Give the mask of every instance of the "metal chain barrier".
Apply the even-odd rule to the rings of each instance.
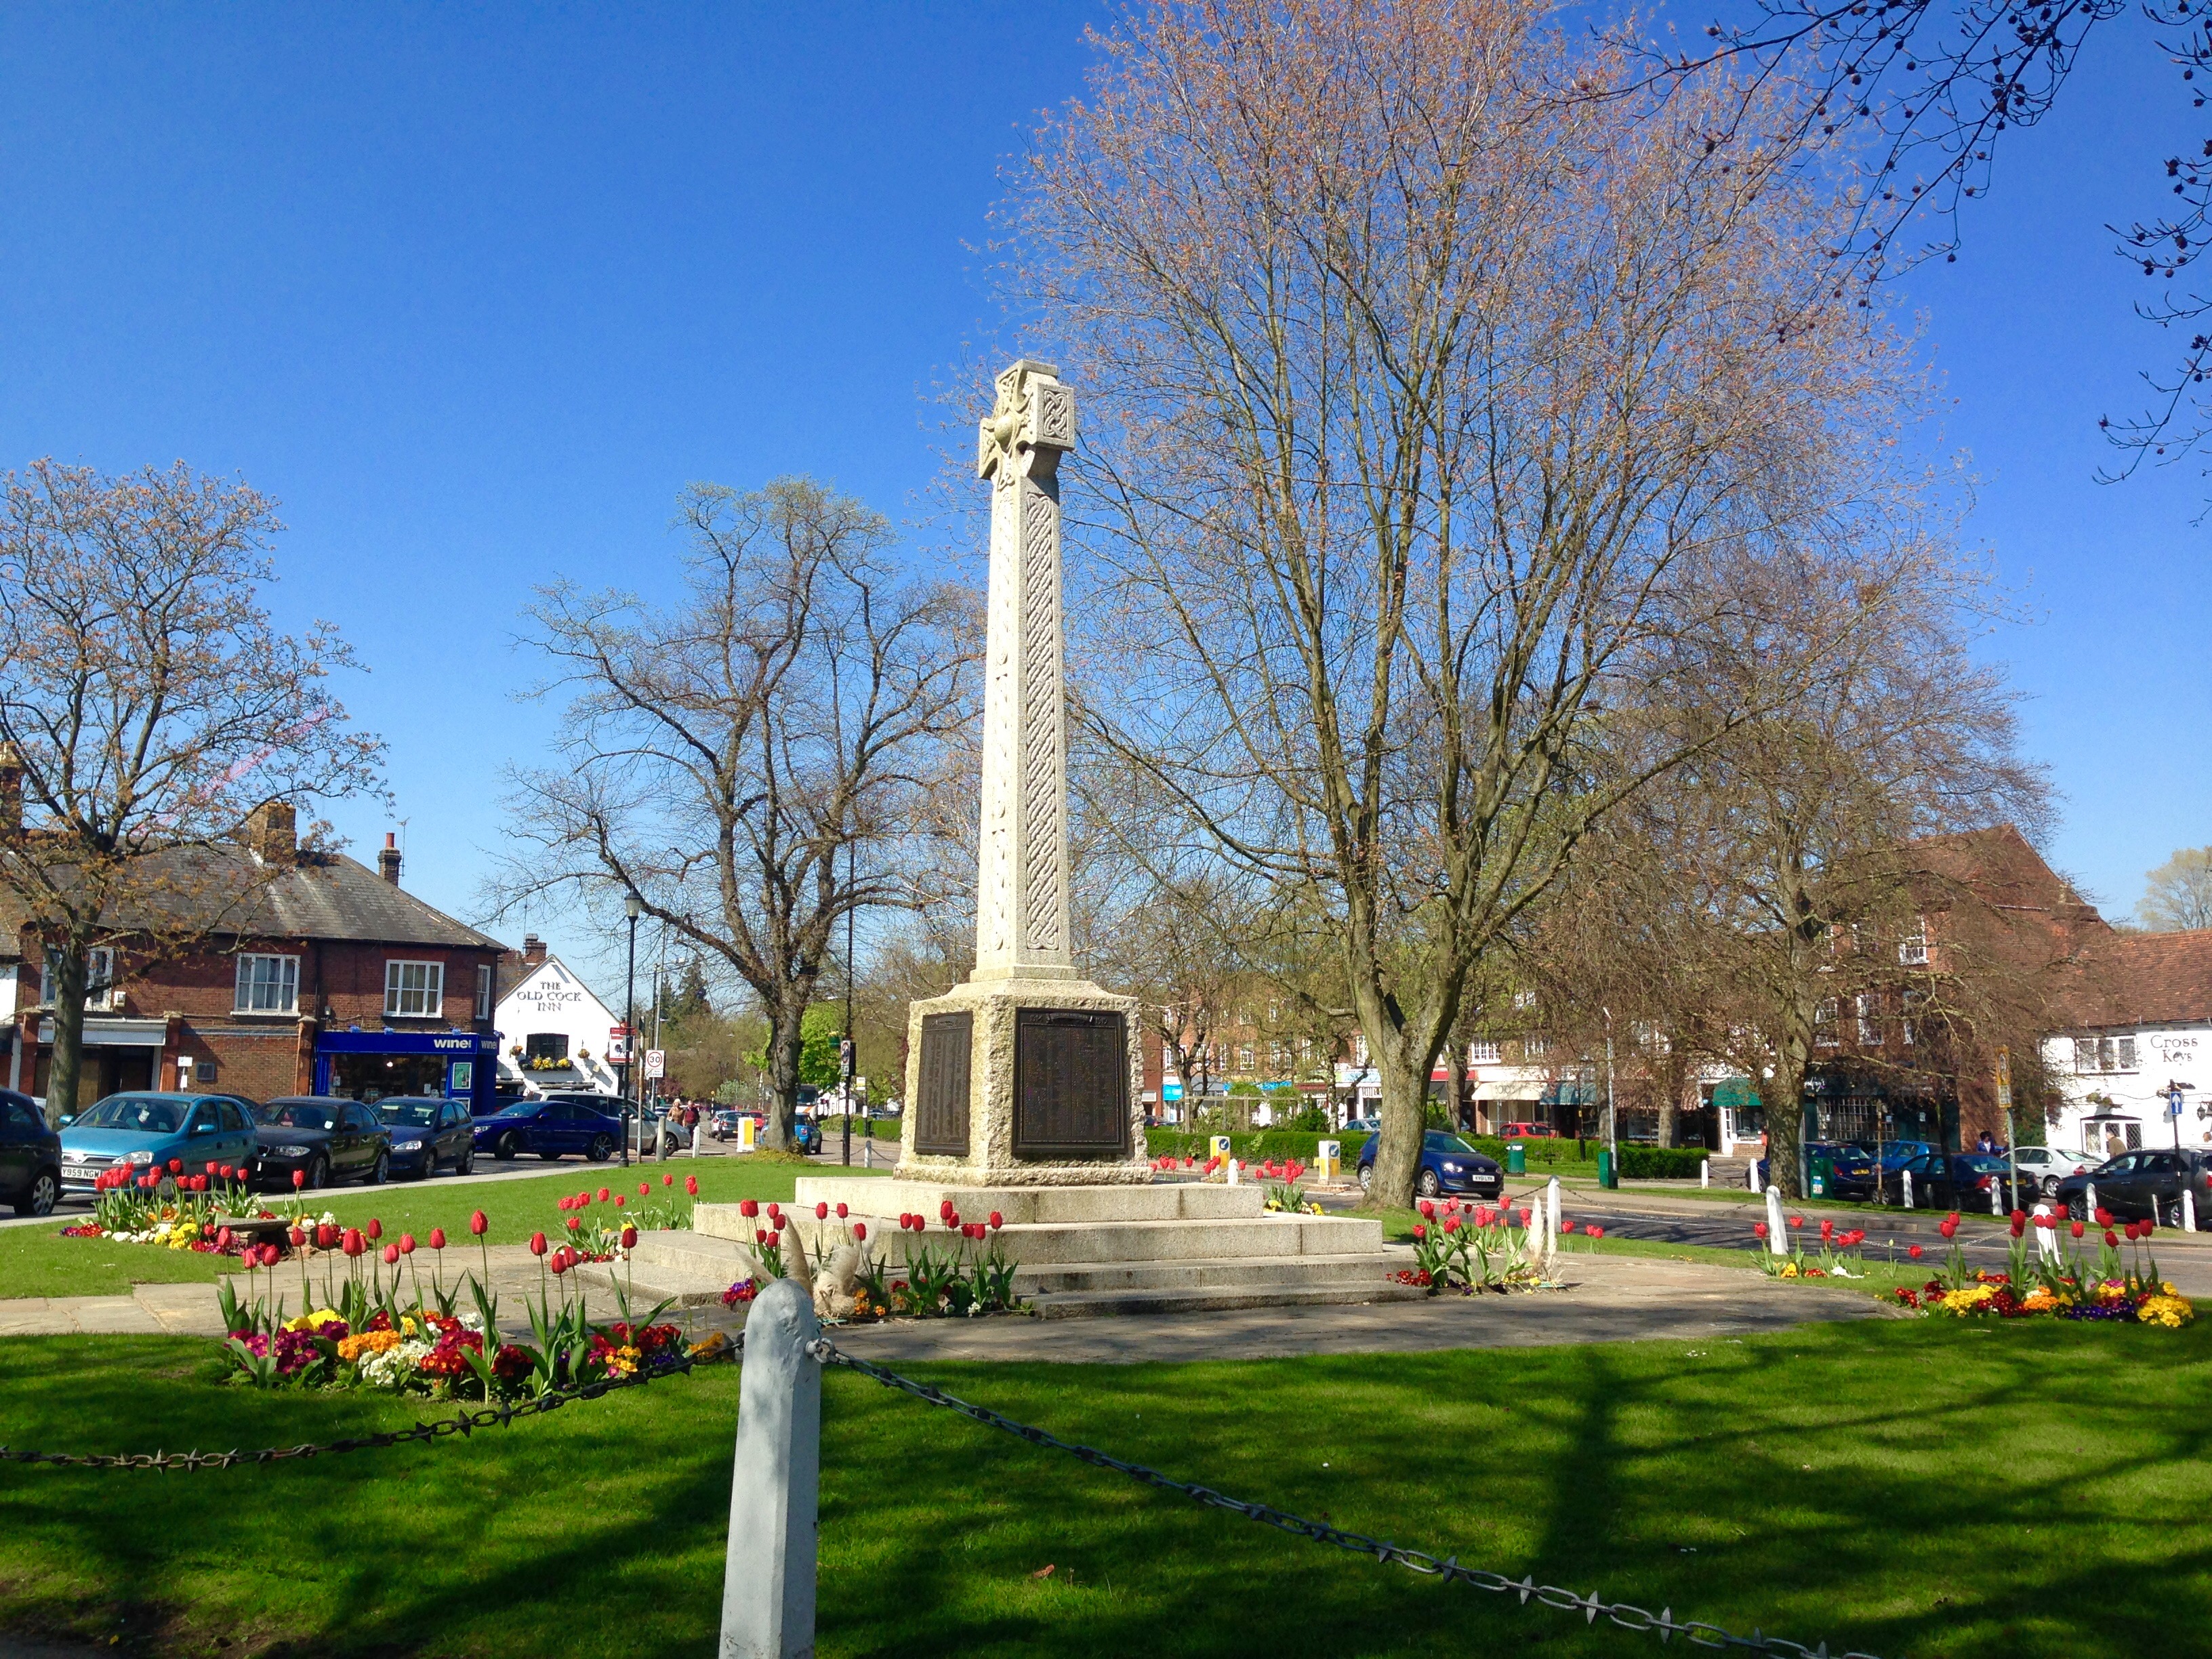
[[[684,1358],[627,1376],[605,1378],[573,1389],[556,1390],[520,1401],[507,1401],[409,1428],[318,1443],[224,1453],[80,1454],[38,1452],[0,1446],[0,1462],[87,1468],[187,1473],[249,1466],[434,1441],[513,1423],[555,1411],[564,1406],[689,1372],[699,1365],[720,1360],[723,1353]],[[742,1352],[743,1332],[738,1332],[726,1352],[733,1358]]]
[[[1747,1638],[1708,1623],[1673,1619],[1670,1607],[1657,1613],[1550,1585],[1462,1565],[1453,1557],[1442,1558],[1299,1517],[1262,1504],[1244,1502],[1053,1435],[845,1352],[825,1338],[809,1345],[808,1354],[826,1366],[839,1366],[1036,1445],[1067,1453],[1085,1463],[1123,1474],[1145,1485],[1181,1495],[1206,1507],[1225,1510],[1281,1531],[1430,1576],[1517,1597],[1522,1606],[1533,1600],[1556,1610],[1579,1613],[1592,1625],[1601,1614],[1625,1630],[1657,1632],[1663,1644],[1678,1633],[1695,1645],[1719,1649],[1735,1648],[1802,1659],[1875,1659],[1857,1651],[1832,1656],[1825,1640],[1815,1648],[1765,1635],[1757,1628]]]

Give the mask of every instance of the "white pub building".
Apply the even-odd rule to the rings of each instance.
[[[504,1083],[520,1082],[531,1095],[563,1091],[617,1093],[626,1040],[619,1018],[539,938],[527,934],[520,952],[501,961],[500,972],[503,992],[497,1003],[494,1024],[500,1037],[499,1078]]]

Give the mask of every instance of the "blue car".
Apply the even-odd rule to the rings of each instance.
[[[1466,1194],[1492,1199],[1501,1195],[1504,1182],[1501,1168],[1494,1160],[1475,1151],[1455,1133],[1433,1130],[1425,1133],[1419,1170],[1416,1177],[1416,1190],[1421,1196],[1433,1198],[1442,1194]],[[1363,1145],[1356,1170],[1363,1191],[1370,1186],[1380,1136],[1376,1135]]]
[[[204,1174],[210,1164],[253,1171],[259,1161],[253,1104],[238,1097],[169,1092],[133,1092],[111,1095],[64,1123],[60,1133],[62,1185],[66,1193],[90,1194],[100,1176],[120,1164],[140,1175],[157,1168],[173,1175]]]
[[[604,1162],[622,1147],[623,1126],[620,1119],[573,1099],[548,1098],[518,1102],[495,1114],[473,1121],[473,1149],[506,1161],[529,1153],[553,1162],[574,1152],[592,1162]]]

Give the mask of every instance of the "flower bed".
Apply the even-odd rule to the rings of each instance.
[[[658,1190],[650,1180],[640,1180],[635,1197],[605,1186],[558,1199],[556,1208],[566,1218],[560,1225],[578,1260],[601,1262],[623,1259],[640,1232],[690,1229],[693,1221],[689,1201],[678,1202],[672,1190],[676,1177],[664,1173]],[[696,1199],[699,1187],[696,1175],[684,1176],[685,1200]]]
[[[1422,1219],[1413,1227],[1417,1267],[1396,1271],[1389,1276],[1397,1282],[1429,1290],[1433,1294],[1449,1291],[1464,1294],[1537,1288],[1546,1281],[1540,1240],[1531,1227],[1534,1209],[1465,1204],[1455,1198],[1438,1202],[1423,1198],[1417,1206]],[[1583,1230],[1592,1240],[1603,1237],[1603,1228],[1591,1225]],[[1562,1220],[1561,1236],[1572,1234],[1576,1223]]]
[[[928,1218],[915,1212],[897,1218],[903,1247],[902,1269],[875,1261],[865,1222],[849,1218],[846,1205],[816,1204],[811,1249],[799,1221],[775,1204],[747,1200],[739,1204],[740,1215],[757,1222],[750,1250],[757,1266],[755,1274],[732,1284],[721,1297],[726,1307],[743,1306],[774,1279],[797,1275],[811,1289],[818,1314],[829,1323],[866,1322],[891,1317],[972,1316],[1018,1311],[1021,1304],[1012,1285],[1018,1267],[1000,1243],[1003,1215],[993,1211],[985,1221],[964,1220],[949,1199],[941,1202],[939,1220],[945,1237],[943,1250],[931,1244]],[[787,1234],[793,1249],[787,1262]]]

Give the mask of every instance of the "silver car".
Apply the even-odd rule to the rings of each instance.
[[[2045,1146],[2023,1146],[2016,1148],[2013,1155],[2016,1160],[2023,1188],[2031,1185],[2045,1198],[2056,1196],[2060,1181],[2071,1175],[2080,1174],[2103,1160]]]

